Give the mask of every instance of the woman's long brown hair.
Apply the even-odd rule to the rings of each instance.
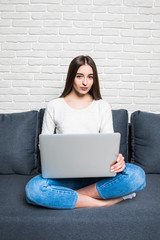
[[[73,59],[70,64],[69,67],[66,80],[65,86],[63,91],[60,97],[65,97],[71,92],[73,85],[74,80],[78,70],[82,65],[86,65],[87,64],[92,68],[93,72],[93,83],[92,87],[89,92],[89,93],[93,98],[93,99],[97,100],[102,99],[100,91],[98,75],[96,65],[92,58],[88,56],[82,56],[84,55],[80,56],[79,56]]]

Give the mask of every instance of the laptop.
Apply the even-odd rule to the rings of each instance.
[[[40,154],[41,158],[42,178],[71,178],[106,177],[113,177],[117,173],[111,172],[110,167],[116,160],[119,152],[120,140],[120,133],[112,133],[108,134],[102,133],[101,134],[97,133],[98,134],[58,134],[46,135],[42,134],[39,136],[40,144]]]

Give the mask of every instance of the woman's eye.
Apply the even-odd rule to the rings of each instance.
[[[89,79],[93,79],[93,76],[89,76]]]
[[[82,76],[81,75],[77,75],[77,78],[81,78]]]

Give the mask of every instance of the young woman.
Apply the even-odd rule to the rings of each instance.
[[[87,56],[77,56],[70,64],[64,90],[60,97],[49,102],[45,111],[42,129],[42,134],[53,134],[56,132],[57,134],[74,133],[112,133],[113,131],[112,113],[109,104],[102,99],[100,92],[98,76],[96,66],[91,57]],[[125,164],[124,157],[120,153],[117,158],[117,162],[110,169],[118,174],[114,177],[107,178],[55,179],[45,179],[40,175],[37,176],[31,179],[26,186],[26,196],[27,202],[34,205],[38,205],[50,208],[63,209],[70,209],[84,207],[95,207],[110,206],[118,203],[124,200],[135,197],[135,192],[142,190],[145,186],[145,172],[139,167],[132,164]],[[83,152],[88,150],[86,145],[86,150],[82,149]]]

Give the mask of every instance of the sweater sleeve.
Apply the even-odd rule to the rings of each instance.
[[[101,112],[100,116],[101,114],[100,127],[100,133],[113,133],[114,131],[113,126],[112,111],[110,106],[106,101],[102,100],[101,105]]]
[[[43,121],[42,128],[42,134],[54,134],[55,126],[54,114],[54,110],[53,106],[51,102],[50,101],[47,105],[46,109],[45,110]]]

